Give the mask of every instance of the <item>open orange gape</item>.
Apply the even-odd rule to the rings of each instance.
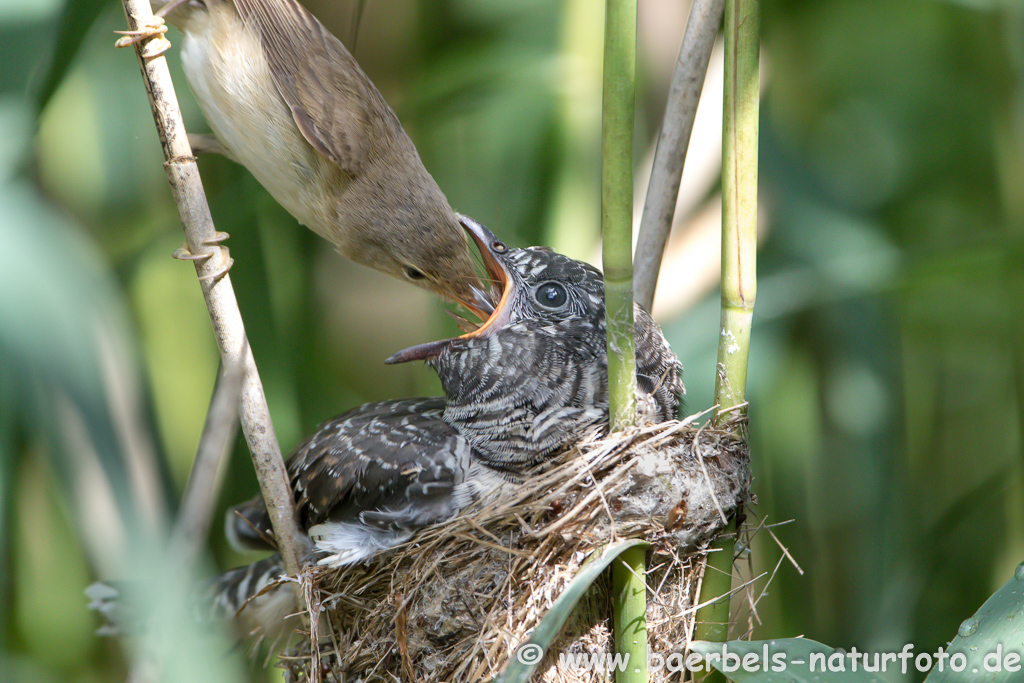
[[[502,328],[510,318],[509,304],[516,280],[511,275],[511,269],[502,256],[510,250],[490,230],[468,216],[459,215],[460,223],[474,241],[481,255],[491,289],[488,293],[478,289],[476,300],[472,303],[460,302],[464,307],[483,321],[479,326],[463,318],[454,316],[463,328],[474,327],[461,336],[420,344],[395,353],[384,361],[387,365],[417,360],[424,360],[437,355],[455,340],[486,336]]]

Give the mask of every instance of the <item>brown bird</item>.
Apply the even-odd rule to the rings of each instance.
[[[347,258],[427,289],[478,312],[484,300],[458,217],[424,166],[414,146],[391,108],[345,47],[312,14],[294,0],[155,0],[159,24],[118,43],[124,45],[164,30],[162,16],[182,30],[181,59],[187,80],[215,136],[195,136],[199,151],[220,152],[245,166],[282,206],[300,222],[329,241]]]

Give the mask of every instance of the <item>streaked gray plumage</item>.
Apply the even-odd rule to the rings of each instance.
[[[489,273],[505,288],[492,316],[480,329],[457,338],[414,347],[393,356],[389,363],[425,358],[441,379],[446,397],[402,400],[368,404],[332,419],[296,449],[288,463],[301,522],[325,557],[319,562],[336,566],[358,562],[411,538],[418,528],[448,519],[471,502],[524,474],[525,470],[579,439],[587,428],[608,419],[607,370],[602,276],[595,268],[543,248],[509,249],[478,223],[462,220],[482,251]],[[638,385],[651,421],[674,418],[682,391],[681,367],[654,321],[640,309],[636,308]],[[229,535],[248,547],[264,545],[271,528],[261,499],[238,506],[228,520]]]
[[[355,563],[410,538],[416,529],[447,519],[478,496],[486,479],[488,489],[500,484],[500,476],[487,477],[487,472],[475,473],[470,441],[442,419],[445,405],[444,398],[423,398],[366,404],[326,422],[294,452],[288,463],[301,525],[317,542],[318,548],[331,554],[320,563],[336,565]],[[261,497],[236,507],[228,519],[228,535],[237,546],[266,549],[266,539],[272,532]]]
[[[494,469],[513,472],[542,461],[549,454],[575,440],[590,425],[608,418],[607,368],[603,281],[600,270],[541,247],[496,252],[493,257],[506,265],[510,281],[509,322],[491,336],[459,338],[428,361],[438,374],[448,400],[443,419],[469,438],[478,457]],[[638,383],[645,394],[652,395],[654,414],[645,416],[659,422],[675,416],[683,389],[679,364],[655,322],[637,305],[636,310]],[[564,303],[554,307],[542,299],[557,292],[559,303],[564,290]]]

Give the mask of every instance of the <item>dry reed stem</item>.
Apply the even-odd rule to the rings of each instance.
[[[215,229],[194,157],[188,142],[169,69],[162,53],[170,44],[160,35],[140,41],[136,46],[138,60],[165,158],[165,169],[184,229],[188,252],[195,256],[210,254],[208,258],[193,261],[225,368],[240,364],[244,369],[240,407],[241,423],[280,549],[289,573],[296,576],[301,565],[299,544],[303,536],[298,529],[289,483],[262,386],[228,274],[230,262],[226,249],[216,246],[224,238]],[[122,0],[130,31],[137,31],[153,23],[154,17],[148,0]]]

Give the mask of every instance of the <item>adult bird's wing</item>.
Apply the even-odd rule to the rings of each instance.
[[[397,118],[378,91],[345,47],[307,10],[295,0],[234,0],[238,12],[247,25],[259,32],[273,79],[303,135],[312,146],[351,176],[358,175],[373,153],[372,145],[392,138],[401,128]]]

